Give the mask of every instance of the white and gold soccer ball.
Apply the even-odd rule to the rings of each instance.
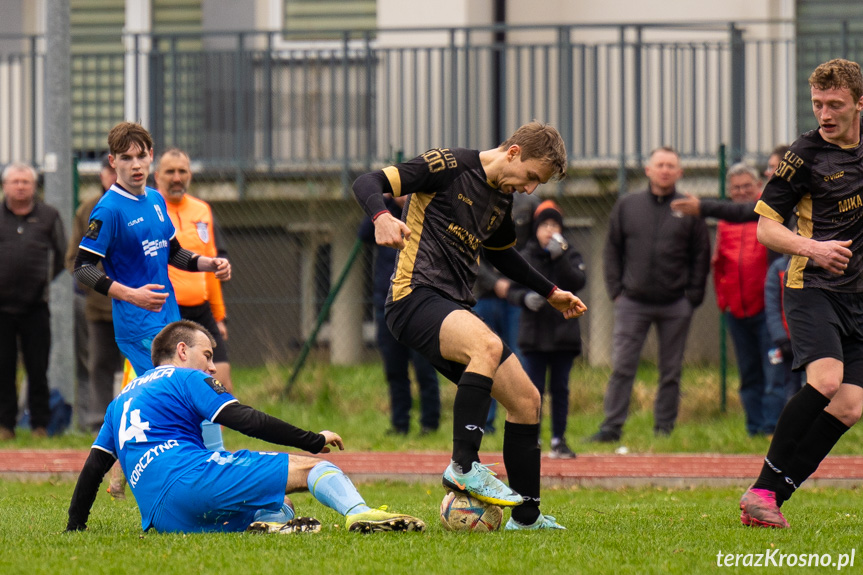
[[[442,500],[440,508],[440,516],[443,527],[448,531],[491,532],[499,529],[503,518],[503,511],[499,506],[487,504],[466,494],[449,491]]]

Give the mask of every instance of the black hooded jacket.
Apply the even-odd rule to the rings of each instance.
[[[518,344],[522,352],[552,352],[569,351],[577,355],[581,353],[581,339],[578,319],[566,320],[560,312],[546,302],[538,311],[533,311],[524,306],[524,298],[531,291],[520,285],[512,285],[508,297],[510,302],[523,307],[519,323]],[[552,260],[549,252],[543,249],[534,237],[530,239],[521,251],[524,258],[538,271],[554,283],[558,288],[575,293],[586,285],[586,274],[582,255],[571,246],[556,260]]]

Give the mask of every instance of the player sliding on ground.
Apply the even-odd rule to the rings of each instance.
[[[423,353],[442,374],[458,385],[453,408],[454,421],[452,462],[443,473],[443,486],[493,504],[515,507],[505,529],[562,529],[555,519],[540,512],[540,460],[539,433],[540,395],[513,353],[471,309],[475,301],[471,292],[477,274],[480,248],[485,258],[505,275],[539,293],[568,319],[581,316],[587,309],[577,296],[559,289],[529,265],[515,249],[516,235],[511,212],[514,192],[531,194],[540,184],[565,176],[567,167],[566,152],[561,136],[554,128],[535,121],[520,128],[496,149],[481,151],[465,149],[433,149],[412,160],[358,177],[353,187],[358,202],[374,221],[377,244],[400,249],[386,307],[386,322],[398,341]],[[503,457],[512,490],[495,477],[494,473],[480,462],[478,453],[492,396],[507,410]],[[389,213],[382,194],[390,193],[395,197],[409,195],[400,221]]]
[[[183,319],[167,326],[153,339],[152,358],[155,367],[129,383],[109,405],[104,422],[79,477],[70,504],[67,530],[84,530],[101,481],[118,458],[140,509],[143,529],[164,532],[240,531],[246,530],[283,533],[320,530],[320,522],[310,518],[294,518],[294,510],[286,494],[308,489],[317,500],[345,516],[348,531],[423,531],[426,525],[416,517],[369,508],[348,477],[332,463],[313,457],[283,453],[209,451],[204,446],[200,425],[206,419],[253,437],[318,453],[328,453],[331,446],[344,449],[341,437],[332,431],[308,432],[247,406],[241,404],[214,378],[213,338],[201,325]]]

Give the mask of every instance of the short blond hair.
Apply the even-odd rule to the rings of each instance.
[[[808,80],[811,87],[822,90],[838,88],[848,88],[855,102],[863,96],[863,77],[859,63],[844,59],[837,58],[821,64],[813,71]]]

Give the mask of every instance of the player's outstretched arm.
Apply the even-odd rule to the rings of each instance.
[[[489,249],[484,246],[483,253],[488,261],[504,275],[514,281],[519,283],[540,295],[547,298],[557,290],[556,286],[539,272],[512,246],[505,249]]]
[[[701,213],[700,199],[691,194],[685,192],[683,198],[676,199],[671,202],[670,206],[672,210],[691,216],[700,217]]]
[[[576,296],[570,292],[558,289],[556,288],[548,298],[549,303],[564,315],[565,319],[571,319],[581,317],[587,310],[586,305]]]
[[[276,444],[295,447],[314,453],[329,452],[328,444],[341,446],[341,439],[338,435],[331,432],[316,433],[298,428],[284,421],[238,402],[228,403],[216,416],[212,422],[228,427],[246,435]],[[331,433],[329,437],[324,433]]]
[[[92,505],[95,500],[100,485],[105,475],[113,466],[115,459],[112,455],[100,449],[91,448],[90,453],[78,478],[68,512],[68,519],[66,531],[79,531],[87,529],[87,522]]]

